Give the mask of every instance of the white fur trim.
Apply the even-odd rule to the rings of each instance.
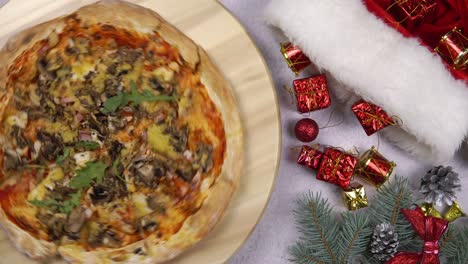
[[[349,101],[349,90],[361,97],[382,107],[390,114],[400,117],[403,122],[403,127],[387,127],[381,131],[389,140],[413,154],[433,162],[443,162],[450,159],[461,144],[468,129],[468,87],[461,81],[455,80],[441,62],[439,57],[420,45],[416,39],[406,38],[369,12],[360,0],[272,0],[266,10],[266,16],[269,23],[280,28],[291,41],[299,46],[311,59],[315,65],[328,71],[340,82],[344,84],[340,87],[332,87],[337,97]]]

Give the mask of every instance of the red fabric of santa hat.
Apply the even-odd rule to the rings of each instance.
[[[331,73],[342,85],[331,88],[337,97],[349,104],[355,102],[357,97],[380,106],[392,116],[398,116],[402,122],[402,127],[394,126],[385,128],[381,132],[388,140],[422,159],[438,163],[450,160],[462,143],[468,131],[468,88],[464,80],[456,80],[437,54],[432,52],[417,39],[405,36],[387,24],[380,18],[371,13],[361,0],[272,0],[266,10],[266,18],[269,23],[281,29],[292,42],[300,47],[318,67]],[[357,96],[349,96],[351,92]]]

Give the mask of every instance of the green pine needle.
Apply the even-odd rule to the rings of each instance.
[[[440,243],[440,254],[445,263],[464,264],[468,264],[468,252],[467,248],[468,242],[468,228],[464,228],[462,229],[450,224],[449,227]]]
[[[301,235],[298,242],[293,246],[289,250],[292,257],[291,261],[299,264],[330,263],[337,263],[337,249],[336,245],[338,237],[338,225],[332,214],[332,209],[327,200],[322,198],[320,194],[313,194],[309,193],[297,201],[298,207],[294,212],[296,220],[297,227]]]
[[[372,234],[373,230],[370,224],[368,216],[362,210],[357,212],[349,212],[342,214],[343,222],[341,228],[339,243],[340,255],[340,263],[344,264],[348,263],[348,259],[356,256],[360,256],[368,251],[369,240]]]
[[[451,250],[453,245],[456,244],[457,234],[458,230],[457,229],[454,225],[449,225],[440,242],[440,249],[441,255],[446,255],[447,251],[449,251]],[[450,252],[453,256],[454,251]]]
[[[343,264],[347,263],[366,264],[378,264],[383,263],[372,256],[370,252],[370,246],[373,230],[378,223],[389,222],[394,226],[399,238],[400,244],[397,251],[421,252],[423,244],[406,219],[399,211],[403,208],[410,208],[419,201],[414,198],[408,184],[408,180],[401,177],[396,177],[393,181],[379,188],[368,210],[362,209],[356,212],[347,212],[343,214],[341,221],[337,220],[332,211],[332,207],[326,199],[322,198],[320,194],[307,194],[297,201],[297,207],[294,214],[298,231],[300,235],[299,239],[289,250],[291,257],[290,261],[299,264]],[[451,224],[440,242],[440,258],[442,264],[468,264],[468,228],[461,229]]]
[[[298,264],[325,264],[332,263],[322,260],[327,257],[321,256],[323,253],[319,252],[320,250],[315,249],[305,242],[301,241],[303,242],[298,242],[293,246],[289,248],[289,252],[292,257],[291,261]]]
[[[383,222],[388,222],[394,226],[400,241],[400,249],[413,244],[414,246],[414,238],[415,234],[410,224],[400,212],[401,208],[410,208],[417,202],[413,196],[408,184],[408,180],[401,177],[396,177],[393,181],[379,188],[371,203],[369,210],[369,218],[374,226]]]

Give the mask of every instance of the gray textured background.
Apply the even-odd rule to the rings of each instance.
[[[262,14],[265,6],[270,0],[220,0],[224,5],[240,20],[252,37],[263,54],[270,70],[277,89],[281,111],[283,131],[283,141],[282,158],[277,181],[270,201],[260,222],[248,240],[237,253],[230,260],[230,264],[248,264],[267,263],[271,264],[288,263],[287,249],[297,238],[292,211],[295,206],[294,202],[301,194],[310,190],[319,191],[334,204],[336,210],[345,210],[341,199],[341,195],[337,187],[316,180],[313,173],[295,164],[295,154],[289,148],[300,145],[291,132],[296,121],[303,117],[295,111],[295,107],[291,103],[289,96],[280,88],[286,84],[290,84],[296,78],[287,67],[279,51],[278,43],[285,39],[280,33],[265,25]],[[360,151],[364,151],[372,146],[378,144],[377,136],[367,137],[357,120],[347,110],[344,123],[337,127],[322,130],[316,141],[318,143],[342,147],[349,150],[355,147]],[[412,188],[417,189],[420,177],[432,166],[413,159],[404,152],[389,145],[384,139],[380,139],[379,151],[387,157],[397,163],[396,174],[410,178]],[[464,190],[468,190],[468,162],[460,159],[451,163],[461,175]],[[311,113],[310,117],[314,119],[322,126],[326,123],[333,108],[339,104],[335,99],[331,108]],[[468,193],[458,193],[459,203],[468,212]],[[366,185],[366,190],[371,200],[374,192],[371,186]],[[319,72],[312,69],[302,74],[305,76]],[[461,224],[468,224],[468,218],[457,221]],[[312,27],[314,25],[303,25]]]

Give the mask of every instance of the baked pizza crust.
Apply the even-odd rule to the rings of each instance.
[[[160,263],[175,257],[205,237],[221,218],[229,203],[238,185],[243,166],[243,135],[239,112],[231,87],[203,49],[153,11],[130,3],[118,0],[105,0],[82,8],[69,16],[77,16],[82,22],[92,24],[100,22],[145,33],[157,31],[163,39],[177,48],[185,61],[191,66],[195,73],[199,73],[210,97],[222,115],[226,137],[226,155],[222,169],[215,182],[209,189],[202,206],[196,213],[188,217],[180,230],[168,240],[162,242],[154,234],[145,239],[118,249],[87,251],[78,245],[67,245],[58,247],[59,254],[70,263]],[[0,52],[0,60],[6,65],[10,65],[16,57],[29,48],[36,42],[46,38],[53,31],[61,32],[68,16],[64,16],[36,26],[22,32],[11,38]],[[0,222],[15,245],[32,258],[39,259],[55,256],[56,248],[55,244],[37,239],[18,227],[8,219],[0,207]],[[5,87],[7,76],[7,67],[0,67],[0,88]],[[144,255],[134,253],[137,248],[144,248]],[[8,100],[0,98],[0,115],[3,111],[1,101]]]
[[[10,220],[0,205],[0,225],[6,233],[9,238],[13,243],[18,250],[24,253],[31,258],[37,260],[43,260],[56,255],[58,246],[55,243],[43,240],[38,239],[33,236],[26,231],[20,228],[14,223]],[[9,179],[2,184],[1,189],[5,186],[12,185],[16,183],[16,179]]]

